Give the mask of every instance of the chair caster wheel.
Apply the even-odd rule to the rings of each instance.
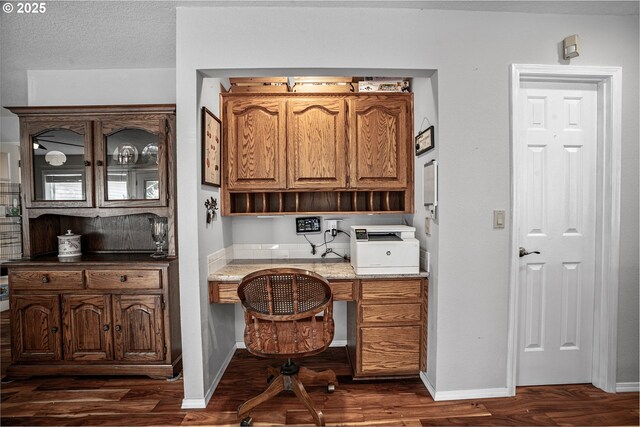
[[[327,385],[327,392],[329,393],[333,393],[335,390],[335,386],[334,384],[331,384]]]
[[[253,417],[247,417],[243,419],[240,424],[241,427],[247,427],[251,426],[253,421],[252,418]]]

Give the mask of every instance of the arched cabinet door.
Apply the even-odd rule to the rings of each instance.
[[[170,135],[168,118],[163,115],[150,114],[130,117],[117,117],[95,121],[96,145],[96,186],[98,206],[103,207],[167,206],[167,139]]]
[[[61,360],[62,356],[60,310],[59,295],[14,295],[11,299],[12,358],[14,362],[25,361],[52,361]]]
[[[408,162],[413,159],[409,148],[413,146],[410,142],[412,125],[408,120],[413,120],[410,97],[403,97],[391,98],[372,95],[349,99],[350,171],[350,187],[355,188],[391,188],[402,189],[407,187],[408,179]]]
[[[23,176],[29,177],[24,183],[25,204],[27,208],[50,207],[93,207],[93,178],[92,167],[93,161],[92,138],[92,129],[90,121],[51,118],[22,123],[21,136],[22,158]]]
[[[346,123],[346,104],[344,98],[315,97],[290,99],[287,103],[287,130],[288,188],[337,189],[346,189],[346,172],[347,160],[345,127]]]
[[[272,97],[256,97],[248,96],[229,99],[226,104],[225,111],[225,142],[223,150],[227,177],[226,183],[229,190],[265,190],[284,189],[286,185],[286,118],[285,114],[286,102],[284,98]]]
[[[102,361],[101,360],[113,360],[113,347],[111,313],[111,295],[63,295],[62,300],[64,339],[64,360]]]
[[[164,343],[162,296],[158,295],[114,295],[113,298],[115,355],[117,360],[126,361],[161,361],[165,359],[166,347]]]

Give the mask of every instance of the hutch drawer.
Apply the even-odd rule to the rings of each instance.
[[[45,290],[52,289],[56,290],[79,289],[83,289],[83,283],[82,270],[71,271],[29,270],[21,270],[15,271],[11,270],[9,273],[9,281],[13,290]]]
[[[92,270],[86,270],[87,284],[87,288],[94,289],[159,289],[162,287],[161,278],[161,270],[145,270],[141,269],[115,270]]]

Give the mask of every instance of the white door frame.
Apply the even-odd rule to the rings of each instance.
[[[511,155],[510,266],[509,289],[509,315],[507,353],[507,388],[510,396],[516,395],[519,305],[518,286],[520,261],[518,254],[520,225],[518,211],[523,188],[519,188],[518,152],[516,148],[519,136],[517,132],[521,119],[518,114],[521,81],[532,81],[596,83],[598,95],[597,115],[598,119],[596,201],[596,250],[592,381],[593,385],[607,392],[616,392],[617,335],[620,223],[621,139],[622,69],[617,67],[511,64],[510,122]]]

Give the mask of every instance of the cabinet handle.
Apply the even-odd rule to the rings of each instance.
[[[116,331],[119,332],[121,331],[121,327],[120,325],[116,325],[115,328]]]
[[[59,328],[54,326],[51,330],[52,330],[52,333],[57,333],[58,329]]]
[[[109,325],[106,325],[106,323],[103,327],[103,331],[105,331],[105,332],[109,330]]]
[[[41,280],[43,284],[44,283],[48,283],[49,281],[49,280],[48,276],[44,275],[43,275]]]
[[[121,275],[119,280],[121,281],[119,282],[126,282],[127,278],[127,276],[125,275]]]
[[[85,160],[84,163],[85,166],[90,166],[91,164],[91,162],[87,160]]]
[[[103,166],[103,161],[101,160],[97,160],[96,163],[97,166]]]

